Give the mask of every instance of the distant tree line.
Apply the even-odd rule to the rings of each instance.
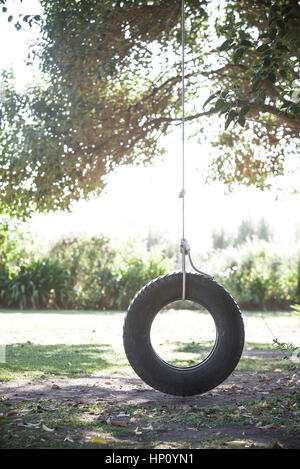
[[[250,219],[246,219],[242,220],[235,235],[226,232],[223,227],[215,229],[212,233],[212,244],[214,249],[226,249],[229,245],[236,247],[246,242],[251,240],[258,239],[266,241],[271,241],[273,237],[273,233],[270,227],[263,216],[256,224]]]

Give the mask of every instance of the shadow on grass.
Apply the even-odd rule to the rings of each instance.
[[[63,377],[77,377],[86,375],[98,371],[103,371],[109,368],[117,368],[124,365],[124,360],[112,346],[108,344],[84,344],[68,345],[64,344],[46,345],[20,344],[18,346],[6,346],[6,362],[0,364],[0,372],[3,380],[21,377],[21,375],[42,376],[46,377],[52,375]]]
[[[237,370],[242,371],[272,371],[275,369],[288,370],[290,365],[289,361],[285,358],[285,354],[278,350],[274,344],[246,343],[244,349],[242,356],[238,365]],[[174,366],[181,367],[190,367],[200,363],[208,357],[213,348],[214,342],[204,342],[200,343],[190,342],[183,342],[177,341],[168,343],[168,351],[157,350],[158,355],[163,359]],[[180,356],[181,352],[183,354],[190,354],[189,356],[185,355]],[[162,352],[164,352],[164,357]]]
[[[122,350],[115,349],[111,344],[77,344],[73,345],[65,344],[44,345],[24,343],[26,344],[8,345],[6,351],[5,363],[0,363],[0,381],[6,381],[34,377],[49,377],[54,376],[64,378],[72,378],[87,376],[94,373],[122,373],[131,369]],[[284,355],[269,344],[251,344],[247,343],[237,369],[239,371],[273,371],[277,369],[285,370],[289,369],[289,360],[284,359]],[[200,344],[185,342],[168,343],[167,355],[162,356],[163,349],[158,351],[158,355],[167,362],[180,367],[188,367],[193,366],[205,359],[211,350],[212,342]]]
[[[202,342],[201,344],[193,342],[185,342],[176,341],[172,342],[167,342],[167,351],[159,350],[157,352],[160,357],[168,363],[172,365],[180,368],[185,367],[183,368],[194,366],[197,364],[202,362],[209,354],[213,346],[213,342]],[[163,351],[165,356],[161,356]]]

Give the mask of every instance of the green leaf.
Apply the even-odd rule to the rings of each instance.
[[[276,81],[276,74],[273,72],[269,73],[267,76],[267,78],[273,85]]]
[[[281,18],[277,15],[272,17],[271,17],[269,21],[269,25],[271,25],[271,24]]]
[[[245,119],[243,116],[241,118],[240,116],[237,122],[239,123],[239,126],[240,124],[243,128],[245,124]]]
[[[268,44],[264,44],[262,45],[257,48],[256,47],[256,51],[260,53],[263,52],[267,52],[265,51],[269,50],[269,46]]]
[[[277,28],[272,28],[269,30],[268,37],[272,40],[274,40],[276,38],[277,34]]]
[[[229,91],[227,88],[226,90],[222,91],[220,95],[220,96],[224,98],[228,95]]]
[[[292,9],[292,8],[291,6],[287,6],[283,8],[282,8],[281,12],[283,16],[287,15]]]
[[[225,40],[219,48],[219,51],[225,51],[231,48],[234,42],[234,40],[230,38],[230,39]]]
[[[243,106],[239,113],[239,117],[242,117],[246,115],[250,109],[250,106],[248,105],[244,105],[246,106]]]
[[[280,38],[281,36],[281,38],[285,36],[287,32],[287,28],[284,22],[285,21],[279,20],[278,19],[277,23],[279,27],[279,32],[278,34]]]
[[[251,83],[252,81],[252,91],[255,91],[257,88],[260,81],[261,77],[263,73],[262,69],[261,71],[260,69],[252,78]]]
[[[236,63],[242,58],[242,57],[245,51],[245,47],[239,47],[234,53],[233,59],[235,64]]]
[[[228,106],[228,103],[223,99],[218,99],[215,104],[215,111],[222,111],[227,110]]]
[[[261,98],[264,102],[266,98],[266,94],[265,90],[261,90],[259,93],[260,98]]]
[[[290,70],[289,72],[289,69],[285,68],[286,69],[280,69],[279,71],[280,75],[284,78],[287,78],[289,74]]]
[[[253,46],[252,42],[248,40],[242,40],[240,43],[241,46],[249,47]]]
[[[291,19],[297,19],[298,17],[292,13],[288,14],[284,19],[285,24],[287,22]]]
[[[225,122],[225,130],[227,130],[227,129],[230,124],[234,119],[237,115],[237,112],[233,110],[231,110],[228,114],[227,118]]]
[[[276,50],[279,50],[283,52],[289,52],[289,48],[284,44],[281,42],[277,42],[277,44],[275,46]]]
[[[217,96],[219,95],[221,91],[218,91],[210,95],[208,99],[207,99],[203,105],[203,108],[212,100]]]
[[[265,67],[269,67],[271,64],[271,58],[269,56],[265,56],[267,57],[264,57],[263,62],[263,66]]]

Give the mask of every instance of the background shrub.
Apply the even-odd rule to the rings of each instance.
[[[1,307],[24,308],[65,308],[102,310],[109,309],[126,309],[134,296],[147,282],[168,272],[181,269],[181,258],[178,247],[173,244],[169,246],[166,239],[152,233],[145,239],[131,239],[126,242],[114,241],[102,236],[64,238],[53,244],[46,254],[40,254],[38,246],[33,252],[30,237],[22,235],[17,227],[0,221],[0,303]],[[213,248],[205,254],[192,253],[193,260],[198,268],[214,276],[232,295],[243,309],[265,309],[288,308],[290,304],[300,304],[300,240],[288,246],[280,245],[271,240],[270,231],[262,221],[256,228],[256,236],[249,224],[243,222],[235,237],[222,232],[213,237]],[[258,239],[259,228],[262,233]]]
[[[72,302],[74,298],[74,292],[70,280],[71,280],[69,270],[57,261],[46,258],[47,259],[37,260],[26,265],[22,265],[17,273],[13,273],[9,278],[6,278],[6,284],[4,288],[2,286],[2,299],[5,305],[10,307],[29,308],[37,308],[39,309],[51,307],[68,307]]]
[[[166,273],[171,262],[160,255],[155,255],[147,252],[146,243],[141,251],[141,245],[135,251],[134,244],[129,243],[124,250],[121,246],[118,250],[112,246],[111,241],[105,237],[94,237],[84,239],[76,238],[59,241],[53,246],[50,252],[51,257],[69,266],[73,286],[76,292],[74,307],[85,309],[126,309],[133,297],[142,286],[155,277]]]
[[[300,250],[298,246],[289,246],[289,252],[276,244],[258,240],[254,240],[237,247],[231,247],[226,250],[214,252],[204,260],[202,259],[204,269],[215,277],[234,297],[241,307],[250,309],[265,308],[269,309],[280,308],[287,308],[291,302],[299,303],[300,297]],[[201,259],[197,262],[201,263]]]

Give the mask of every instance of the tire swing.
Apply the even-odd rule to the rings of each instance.
[[[153,388],[167,394],[183,396],[188,396],[205,393],[222,383],[233,371],[239,362],[244,344],[244,327],[239,307],[227,290],[215,281],[213,277],[198,270],[194,265],[191,258],[189,245],[184,236],[184,125],[185,118],[184,111],[184,0],[182,0],[182,125],[182,148],[183,188],[179,196],[182,200],[182,237],[180,247],[182,258],[182,271],[169,274],[155,279],[143,287],[132,300],[126,315],[123,331],[123,340],[125,352],[129,362],[133,369],[142,380]],[[159,356],[152,344],[151,337],[151,330],[154,320],[160,311],[168,305],[178,300],[189,300],[206,309],[210,315],[215,329],[215,339],[209,354],[194,365],[181,367],[168,362]],[[197,273],[186,272],[185,260],[188,255],[191,266]]]

